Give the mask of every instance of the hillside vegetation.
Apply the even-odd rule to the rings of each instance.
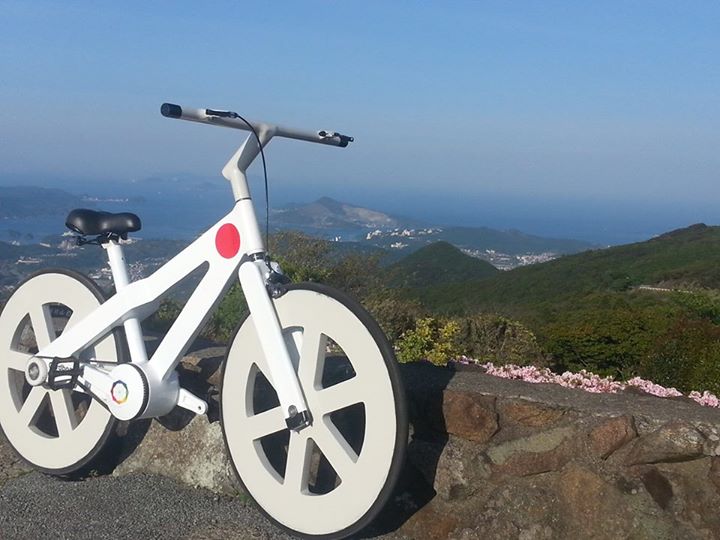
[[[486,310],[499,310],[527,314],[546,308],[577,308],[576,302],[584,297],[590,299],[597,294],[634,291],[638,286],[652,286],[671,289],[720,289],[720,228],[699,224],[665,234],[648,241],[570,255],[544,263],[522,267],[498,274],[491,278],[450,285],[434,285],[430,283],[410,293],[431,309],[443,312],[460,312]]]
[[[695,225],[640,243],[563,257],[556,260],[502,273],[444,243],[432,244],[388,267],[381,266],[382,253],[337,252],[336,244],[285,232],[272,238],[273,251],[294,281],[321,281],[355,294],[374,315],[395,344],[400,360],[428,359],[440,365],[463,354],[491,362],[544,365],[557,371],[585,369],[625,380],[638,375],[681,390],[706,389],[720,393],[720,247],[720,228]],[[207,335],[222,340],[230,335],[245,303],[237,286],[228,295],[206,330]]]
[[[662,235],[649,241],[567,256],[545,263],[519,268],[483,279],[451,284],[428,284],[404,290],[406,298],[419,301],[425,310],[438,316],[464,318],[483,313],[491,313],[519,321],[536,335],[539,344],[551,365],[557,370],[586,368],[601,373],[624,377],[640,374],[686,390],[691,387],[720,388],[720,275],[720,228],[698,224]]]
[[[436,242],[420,249],[387,268],[388,284],[393,286],[408,287],[424,287],[431,283],[435,285],[461,282],[469,280],[481,280],[501,272],[488,262],[466,255],[448,242]]]

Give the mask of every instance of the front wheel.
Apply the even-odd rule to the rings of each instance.
[[[398,368],[391,348],[378,325],[356,301],[328,287],[315,284],[290,285],[288,292],[274,301],[287,346],[313,419],[312,425],[298,432],[287,430],[251,315],[241,323],[230,345],[223,368],[221,402],[221,420],[229,457],[243,487],[270,519],[287,531],[304,538],[343,538],[364,528],[379,512],[390,497],[402,467],[408,434],[406,405]]]

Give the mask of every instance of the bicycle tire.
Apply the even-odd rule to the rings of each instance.
[[[258,493],[261,476],[253,475],[253,479],[248,479],[248,469],[256,465],[238,460],[241,453],[238,449],[238,426],[233,427],[229,422],[241,423],[248,419],[238,414],[238,403],[247,402],[248,388],[238,388],[237,382],[229,378],[254,367],[248,368],[248,353],[257,351],[247,341],[253,334],[248,330],[251,317],[247,316],[240,322],[231,340],[222,370],[221,405],[221,424],[227,452],[234,471],[241,485],[263,514],[279,528],[300,538],[315,539],[339,539],[355,534],[369,525],[388,501],[398,480],[404,462],[408,433],[407,408],[404,391],[393,350],[379,326],[364,308],[355,300],[343,293],[324,285],[309,283],[291,284],[284,295],[275,301],[276,308],[285,332],[290,334],[297,333],[297,317],[303,318],[302,311],[313,307],[314,298],[323,298],[316,305],[336,306],[332,309],[334,315],[353,320],[353,332],[363,326],[367,333],[358,338],[366,349],[354,345],[356,351],[366,350],[373,354],[366,356],[376,363],[381,361],[382,366],[377,365],[374,374],[383,374],[384,380],[373,380],[374,386],[362,390],[373,400],[378,393],[392,392],[391,400],[394,414],[385,411],[387,417],[391,417],[394,422],[394,435],[391,440],[369,442],[368,436],[377,437],[385,428],[368,428],[370,421],[382,422],[377,414],[377,405],[364,401],[365,414],[362,445],[354,465],[360,468],[360,473],[348,476],[354,483],[344,488],[353,494],[353,499],[358,500],[358,490],[365,489],[368,493],[361,506],[352,509],[353,517],[337,517],[337,512],[315,512],[316,515],[297,518],[305,499],[312,500],[307,509],[321,499],[308,492],[293,498],[288,504],[297,506],[279,514],[277,509],[283,505],[268,504],[269,493]],[[386,457],[376,466],[383,467],[382,471],[369,471],[371,455],[381,455]],[[328,387],[310,388],[300,378],[303,391],[310,403],[310,393],[315,392],[319,395]],[[334,523],[323,526],[300,527],[297,523],[315,520],[330,520]],[[326,418],[339,411],[334,411],[319,418],[313,418],[319,430],[328,425]],[[286,429],[269,436],[278,438],[283,431],[288,434],[287,453],[291,453],[291,433]],[[356,376],[366,367],[352,363],[361,359],[348,359]],[[271,469],[267,475],[267,483],[264,488],[279,481]],[[317,473],[324,464],[323,457],[333,467],[325,455],[325,450],[320,448],[322,455],[318,460]],[[333,504],[327,505],[326,511],[343,505],[338,494]],[[256,449],[260,446],[265,452],[262,440],[247,441]],[[372,487],[361,487],[367,475],[373,478]],[[327,497],[341,487],[344,480],[340,479],[340,483],[323,496]],[[301,360],[297,351],[296,368],[300,370]],[[294,309],[287,308],[288,302],[294,304]],[[306,438],[315,442],[312,433]],[[326,335],[332,342],[334,335]],[[308,328],[303,326],[303,336]],[[367,379],[359,379],[366,385]],[[349,514],[351,504],[347,502]],[[387,398],[383,403],[391,403]],[[310,459],[306,455],[305,464]],[[326,508],[318,503],[318,508]],[[243,370],[237,367],[242,364]]]

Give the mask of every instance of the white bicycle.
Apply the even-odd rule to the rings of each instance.
[[[354,139],[330,131],[306,132],[244,119],[234,112],[162,105],[163,116],[246,130],[251,132],[221,172],[230,183],[235,202],[232,211],[152,275],[130,283],[121,240],[141,228],[136,214],[73,210],[65,221],[83,243],[97,244],[106,250],[116,292],[108,298],[89,278],[70,270],[44,270],[33,275],[16,288],[0,315],[0,427],[16,452],[40,471],[56,475],[73,474],[98,462],[118,422],[163,416],[177,406],[204,415],[208,403],[179,386],[175,368],[237,274],[250,311],[230,341],[222,373],[221,422],[230,461],[243,487],[268,517],[286,531],[302,537],[343,538],[367,526],[389,499],[401,470],[408,434],[406,405],[394,353],[376,322],[354,299],[319,284],[286,284],[278,265],[268,261],[245,175],[248,167],[274,136],[344,147]],[[205,274],[150,359],[144,344],[140,322],[154,312],[171,287],[199,268]]]

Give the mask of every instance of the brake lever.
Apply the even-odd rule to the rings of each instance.
[[[230,111],[224,111],[209,109],[205,109],[206,116],[211,116],[221,118],[239,118],[239,115],[237,113]]]
[[[337,138],[340,140],[340,144],[337,146],[343,147],[347,147],[349,143],[354,141],[354,137],[343,135],[339,133],[325,130],[318,131],[318,136],[322,138],[322,139]]]

